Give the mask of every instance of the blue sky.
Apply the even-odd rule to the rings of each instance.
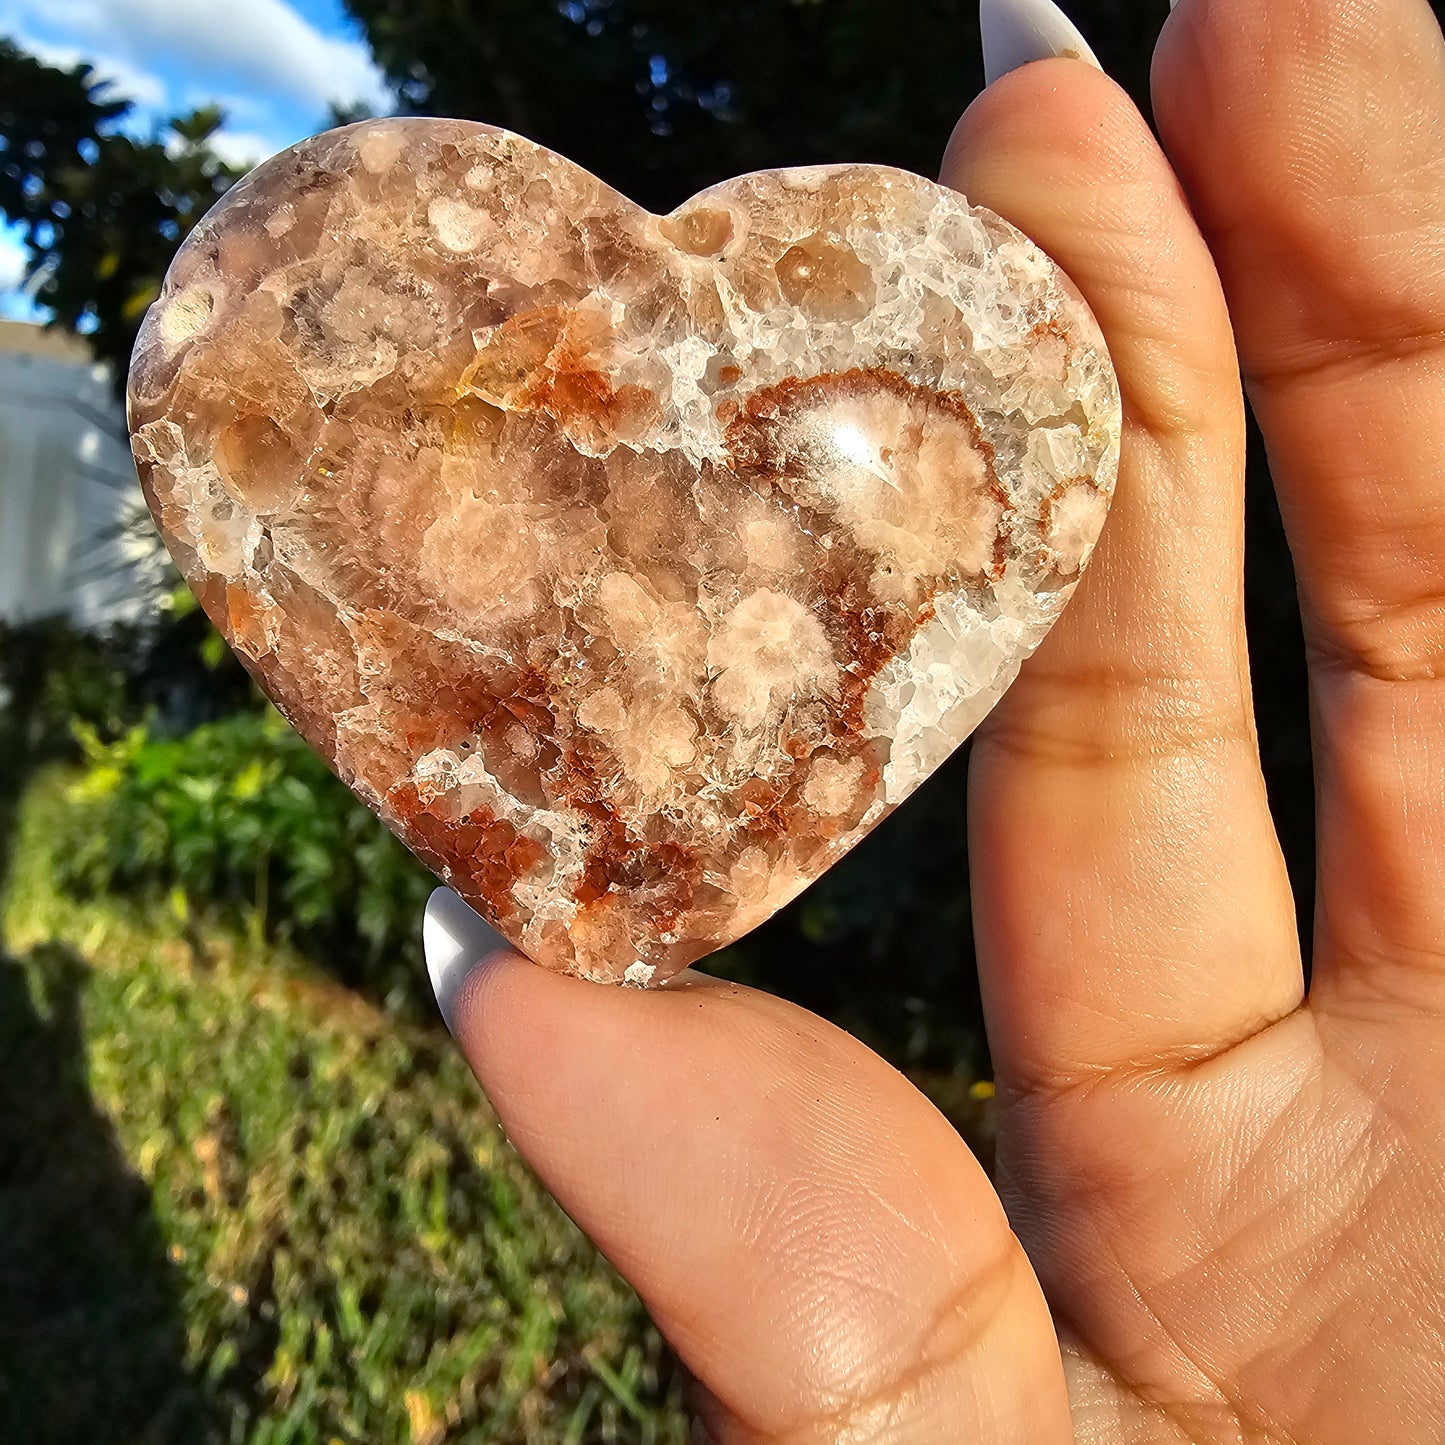
[[[211,103],[221,104],[229,118],[216,143],[228,158],[249,165],[319,128],[327,118],[329,104],[362,102],[379,113],[392,109],[392,98],[355,24],[345,15],[340,0],[0,0],[0,33],[50,63],[90,62],[137,104],[136,123],[142,130],[164,115]],[[14,234],[0,228],[0,315],[25,316],[33,311],[17,290],[24,256]]]

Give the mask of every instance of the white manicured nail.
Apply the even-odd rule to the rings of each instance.
[[[508,946],[500,934],[449,888],[439,887],[428,897],[423,920],[423,943],[427,970],[441,1013],[449,1028],[452,1024],[452,1006],[463,982],[477,964],[488,955]]]
[[[980,0],[980,20],[986,84],[990,84],[1006,73],[1037,60],[1059,57],[1075,58],[1102,69],[1092,50],[1078,30],[1053,0]]]

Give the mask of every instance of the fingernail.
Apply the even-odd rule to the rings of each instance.
[[[452,1026],[452,1006],[464,981],[483,958],[508,946],[501,935],[454,892],[447,887],[439,887],[430,895],[425,908],[423,922],[423,945],[428,974],[442,1015],[450,1030]]]
[[[980,22],[986,84],[990,84],[1008,72],[1037,60],[1059,57],[1076,58],[1102,70],[1092,50],[1075,26],[1053,0],[980,0]]]

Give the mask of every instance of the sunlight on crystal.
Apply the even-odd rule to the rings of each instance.
[[[859,428],[852,424],[844,424],[837,427],[833,434],[833,442],[845,459],[863,467],[873,467],[877,461],[876,453]]]

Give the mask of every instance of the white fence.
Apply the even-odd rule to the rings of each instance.
[[[146,582],[157,574],[157,546],[148,527],[125,435],[123,410],[114,395],[108,370],[94,363],[82,341],[21,322],[0,322],[0,620],[15,622],[51,614],[65,614],[80,626],[94,626],[133,614],[141,604]]]

